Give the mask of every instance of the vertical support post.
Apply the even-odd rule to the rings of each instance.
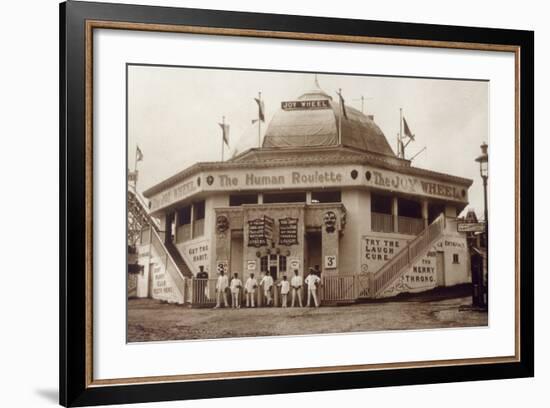
[[[174,227],[175,225],[174,232],[174,243],[177,243],[178,241],[178,233],[179,215],[179,211],[176,210],[174,213]]]
[[[164,218],[164,241],[165,245],[166,243],[170,242],[170,238],[172,233],[172,218],[168,212]]]
[[[195,220],[194,211],[194,203],[191,203],[190,206],[190,239],[193,239],[194,237],[194,218]]]
[[[428,227],[428,202],[427,200],[423,200],[422,203],[422,216],[424,223],[424,229],[427,229]]]
[[[393,198],[392,196],[392,211],[393,227],[393,231],[394,233],[398,233],[398,215],[399,217],[398,210],[398,197],[394,196]]]
[[[306,194],[306,204],[311,204],[312,202],[312,195],[311,191],[307,191]]]
[[[326,226],[322,225],[321,242],[321,263],[320,268],[322,272],[322,276],[337,276],[340,272],[339,264],[340,265],[339,253],[340,221],[339,219],[335,230],[328,232]],[[334,257],[332,261],[334,263],[330,265],[325,263],[325,257],[329,256]],[[337,215],[340,219],[341,214]]]
[[[258,193],[258,204],[263,204],[263,193]]]

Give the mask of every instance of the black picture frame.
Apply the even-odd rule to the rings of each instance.
[[[314,17],[113,4],[69,1],[60,5],[60,256],[60,403],[65,406],[114,404],[313,391],[527,377],[534,376],[534,109],[534,32],[527,31]],[[87,313],[91,300],[85,271],[91,256],[89,239],[92,233],[88,231],[90,195],[87,189],[87,158],[91,153],[85,137],[87,130],[86,33],[88,21],[100,21],[188,26],[345,36],[436,42],[455,42],[465,44],[480,44],[517,47],[520,67],[517,83],[519,88],[517,129],[523,141],[517,151],[516,166],[520,175],[516,196],[521,203],[516,241],[522,250],[516,266],[519,270],[519,300],[518,350],[520,358],[516,361],[487,364],[449,364],[368,370],[208,380],[93,385],[89,374],[90,350],[87,341],[90,329]]]

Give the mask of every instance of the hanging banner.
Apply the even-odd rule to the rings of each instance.
[[[248,221],[248,246],[258,248],[263,246],[267,246],[272,239],[273,235],[273,228],[274,220],[267,216],[263,216],[263,217],[251,220]]]
[[[291,246],[292,245],[298,245],[298,218],[285,217],[285,218],[279,219],[279,245]]]

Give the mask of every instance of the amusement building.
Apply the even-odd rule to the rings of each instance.
[[[150,297],[176,303],[208,304],[214,301],[215,280],[222,269],[229,277],[236,273],[243,282],[252,272],[258,278],[269,272],[277,283],[283,276],[292,277],[295,270],[305,278],[313,269],[321,275],[320,296],[324,304],[350,303],[367,299],[390,298],[404,292],[418,292],[471,282],[470,262],[465,234],[457,231],[457,217],[468,204],[468,190],[473,180],[415,167],[401,154],[396,154],[373,117],[344,104],[342,97],[334,99],[321,89],[316,81],[311,90],[283,102],[267,126],[260,145],[257,139],[225,161],[196,163],[145,190],[142,198],[129,191],[129,208],[134,210],[133,222],[140,227],[136,240],[136,261],[140,266],[133,275],[132,289],[137,297]],[[205,279],[211,284],[201,285],[196,283]],[[258,290],[258,302],[263,295]]]

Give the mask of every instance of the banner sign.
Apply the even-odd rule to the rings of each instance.
[[[469,186],[468,181],[441,181],[436,178],[423,177],[407,173],[405,168],[402,173],[385,169],[377,169],[366,166],[350,165],[329,165],[318,168],[302,167],[276,168],[259,168],[251,170],[246,168],[226,170],[214,170],[197,175],[192,175],[180,182],[150,197],[151,213],[171,206],[175,203],[185,200],[201,191],[225,191],[223,192],[270,190],[291,188],[296,189],[363,187],[441,199],[454,202],[467,203],[468,197],[467,190]],[[365,177],[356,177],[362,173]],[[199,180],[206,180],[206,182],[199,183]]]
[[[251,220],[248,221],[248,246],[256,247],[257,248],[268,245],[268,241],[272,240],[273,232],[273,228],[274,220],[267,216],[263,216],[263,217]]]
[[[485,224],[483,223],[458,223],[457,226],[457,231],[460,232],[484,232],[485,230]]]
[[[321,100],[307,100],[289,101],[285,101],[281,102],[281,108],[284,110],[304,110],[325,109],[329,109],[330,107],[329,101],[326,99]]]
[[[298,244],[298,218],[285,217],[285,218],[279,219],[279,245],[289,246]]]

